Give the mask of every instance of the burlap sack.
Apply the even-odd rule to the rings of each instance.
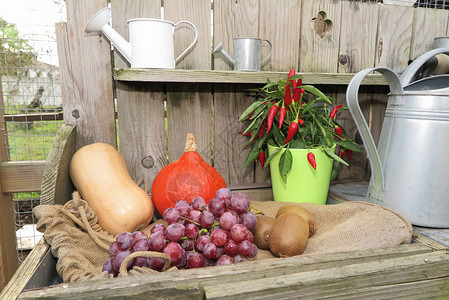
[[[315,216],[317,223],[317,231],[309,240],[306,248],[303,254],[309,254],[339,252],[380,248],[384,248],[403,244],[407,244],[411,242],[413,229],[411,223],[402,216],[394,211],[384,207],[366,202],[351,201],[333,205],[319,205],[311,203],[296,204],[307,209]],[[293,203],[279,202],[262,202],[252,201],[251,205],[255,208],[264,212],[267,216],[275,217],[277,210],[284,205]],[[274,257],[268,250],[259,250],[256,259],[260,259],[273,258]]]
[[[33,210],[38,220],[37,229],[44,233],[44,239],[52,246],[52,253],[58,260],[56,267],[64,282],[71,282],[113,277],[102,270],[103,263],[110,257],[109,246],[115,239],[98,225],[98,220],[94,212],[80,196],[76,191],[72,199],[63,206],[59,205],[40,205]],[[309,203],[297,204],[307,209],[316,217],[317,225],[317,232],[310,238],[304,254],[336,252],[380,248],[410,243],[412,236],[412,226],[409,221],[393,211],[374,204],[362,202],[347,202],[342,204],[328,205],[318,205]],[[286,204],[282,202],[264,202],[252,201],[251,205],[269,216],[274,217],[279,207]],[[127,273],[126,268],[128,259],[124,260],[119,276],[126,276],[157,272],[148,268],[135,268]],[[146,253],[133,253],[129,259],[136,256],[154,256],[163,258],[167,261],[169,257],[162,253],[148,252]],[[260,250],[255,260],[273,258],[270,252],[266,250]],[[177,267],[170,267],[168,262],[163,270],[174,271]],[[143,231],[149,235],[153,223]]]

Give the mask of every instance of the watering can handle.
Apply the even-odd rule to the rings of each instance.
[[[262,60],[260,64],[262,65],[267,59],[271,56],[273,47],[272,48],[272,43],[268,40],[264,39],[261,41],[266,41],[268,44],[270,48],[270,50],[267,56]]]
[[[189,24],[193,29],[195,34],[193,42],[175,59],[175,64],[177,63],[179,59],[183,57],[194,45],[197,41],[198,37],[198,31],[194,24],[188,21],[181,21],[177,23],[173,26],[175,27],[180,24],[183,23]]]
[[[422,66],[425,63],[430,59],[436,55],[441,53],[445,53],[449,54],[449,49],[445,48],[438,48],[427,52],[422,55],[413,61],[404,71],[401,76],[400,80],[403,86],[410,84],[414,76]]]
[[[383,174],[383,169],[378,152],[366,121],[362,113],[358,100],[358,93],[361,83],[365,76],[374,71],[380,72],[386,79],[389,85],[391,93],[398,95],[404,95],[401,83],[397,74],[392,69],[381,67],[377,67],[363,70],[356,74],[349,83],[346,94],[346,99],[348,107],[354,119],[356,125],[360,133],[368,155],[373,177],[373,184],[376,190],[385,190],[385,182]]]

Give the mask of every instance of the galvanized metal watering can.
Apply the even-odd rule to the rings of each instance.
[[[400,79],[396,73],[388,68],[379,67],[364,70],[356,74],[348,86],[346,97],[348,107],[354,119],[360,133],[368,155],[372,173],[367,194],[367,201],[385,206],[394,210],[403,215],[414,225],[449,229],[449,75],[447,74],[424,78],[411,83],[415,74],[427,60],[441,53],[449,54],[449,48],[438,48],[425,53],[410,64],[403,73]],[[377,149],[358,103],[358,89],[364,77],[373,71],[380,72],[387,80],[390,88],[390,92],[380,137]]]
[[[159,19],[143,18],[139,18],[131,19],[127,21],[130,42],[128,42],[108,24],[110,17],[110,8],[106,7],[95,14],[87,24],[85,30],[86,33],[103,33],[111,42],[115,47],[131,65],[131,68],[175,68],[175,64],[193,47],[198,38],[198,32],[195,26],[191,22],[185,21],[181,21],[175,24],[169,21]],[[174,41],[173,39],[175,27],[183,23],[188,25],[194,30],[194,40],[175,60],[174,55]]]
[[[234,66],[234,70],[243,71],[259,71],[262,64],[271,56],[272,50],[272,45],[270,41],[265,39],[253,38],[234,38],[234,59],[223,49],[223,44],[220,42],[218,46],[214,49],[213,53],[220,53]],[[268,55],[261,61],[261,46],[264,41],[268,43],[270,50]]]

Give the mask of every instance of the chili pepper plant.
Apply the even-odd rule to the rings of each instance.
[[[243,147],[252,146],[244,164],[244,168],[258,159],[263,167],[267,166],[275,156],[282,153],[279,162],[279,170],[285,183],[292,164],[292,155],[290,149],[313,149],[320,148],[330,157],[336,161],[348,166],[348,164],[343,158],[345,154],[349,160],[353,151],[362,151],[357,144],[350,139],[343,128],[335,119],[337,112],[348,109],[340,105],[335,105],[335,99],[327,96],[313,85],[303,85],[301,76],[296,74],[293,68],[289,73],[287,81],[282,78],[275,82],[268,81],[266,85],[259,89],[253,90],[264,96],[256,98],[255,102],[249,105],[239,118],[239,122],[248,122],[249,124],[242,134],[250,138]],[[308,161],[314,169],[319,168],[316,164],[314,154],[310,152],[307,156]],[[266,160],[269,144],[277,148]],[[339,150],[337,155],[331,148],[336,144]]]

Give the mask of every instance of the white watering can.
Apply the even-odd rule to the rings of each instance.
[[[181,21],[175,24],[169,21],[159,19],[143,18],[139,18],[131,19],[127,21],[130,42],[128,42],[108,24],[111,14],[110,8],[107,7],[102,9],[93,16],[86,26],[85,33],[103,33],[131,65],[131,68],[175,68],[175,64],[193,47],[198,38],[198,32],[195,26],[191,22],[185,21]],[[173,39],[175,27],[183,23],[188,24],[194,30],[194,40],[175,60],[174,56],[174,43]]]
[[[390,69],[381,67],[363,70],[355,75],[348,86],[346,97],[348,107],[360,133],[368,155],[372,173],[367,195],[367,201],[385,206],[396,211],[405,217],[414,225],[449,229],[449,74],[423,78],[412,82],[416,72],[429,60],[439,54],[444,53],[449,54],[449,48],[438,48],[425,53],[410,64],[403,73],[400,79],[396,73]],[[385,116],[377,149],[358,103],[358,89],[364,77],[373,71],[380,72],[387,80],[390,90]]]

